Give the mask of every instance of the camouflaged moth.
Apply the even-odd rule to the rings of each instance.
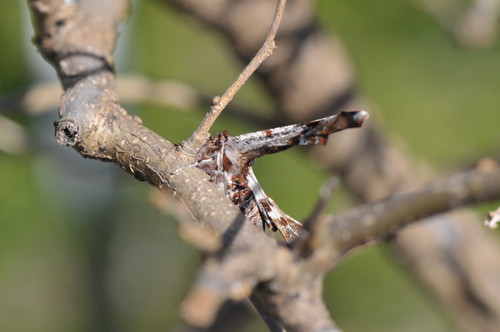
[[[252,166],[257,158],[261,156],[285,150],[296,145],[311,145],[326,144],[329,134],[352,127],[360,127],[368,117],[368,113],[364,111],[355,111],[353,112],[342,112],[338,114],[304,123],[292,125],[245,134],[233,137],[226,131],[208,139],[198,152],[196,166],[206,172],[210,177],[225,193],[259,229],[264,230],[266,226],[273,231],[279,230],[288,243],[299,236],[302,227],[301,223],[284,213],[268,195],[264,192],[252,170]]]

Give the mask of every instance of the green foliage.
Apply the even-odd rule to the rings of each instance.
[[[25,27],[20,23],[20,18],[22,11],[23,2],[15,1],[4,1],[0,6],[0,20],[2,28],[0,30],[0,42],[3,46],[0,55],[0,71],[1,75],[0,80],[0,91],[23,87],[29,82],[29,73],[26,68],[24,60],[23,47],[24,42],[22,32]]]

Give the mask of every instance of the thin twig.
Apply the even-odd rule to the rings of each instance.
[[[461,19],[454,25],[454,33],[458,41],[463,45],[470,48],[483,48],[492,46],[496,39],[497,35],[498,20],[500,13],[500,0],[475,0],[466,11]]]
[[[325,211],[334,193],[338,186],[338,181],[336,177],[331,177],[326,180],[322,187],[321,187],[319,196],[318,201],[310,216],[305,219],[303,223],[305,229],[309,229],[313,228],[314,223],[316,222]]]
[[[313,237],[310,235],[315,233],[317,228],[320,227],[321,221],[327,219],[324,215],[326,209],[334,193],[338,186],[338,181],[336,177],[330,177],[323,185],[320,190],[318,201],[311,215],[304,220],[303,223],[304,228],[300,238],[298,240],[294,245],[298,248],[299,252],[305,257],[312,253],[314,249],[312,242]]]
[[[183,142],[182,146],[189,151],[196,151],[198,147],[205,142],[210,135],[209,131],[215,121],[227,105],[239,90],[247,81],[254,72],[261,64],[265,60],[270,56],[276,47],[274,40],[284,12],[286,0],[278,0],[278,2],[270,29],[263,44],[255,56],[221,97],[217,96],[213,98],[212,104],[204,119],[189,139]]]
[[[266,309],[262,307],[262,305],[257,297],[251,296],[249,299],[269,329],[270,332],[286,332],[286,331],[276,319],[266,311]]]
[[[21,155],[27,152],[28,148],[29,134],[25,128],[13,121],[1,115],[0,116],[0,150],[13,155]]]

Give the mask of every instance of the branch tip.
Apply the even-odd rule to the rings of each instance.
[[[369,118],[369,114],[368,112],[364,110],[359,110],[361,111],[357,111],[357,112],[353,117],[354,121],[361,127],[365,121]]]
[[[73,146],[77,143],[79,136],[79,126],[74,120],[64,119],[59,121],[54,122],[55,130],[55,134],[57,142],[61,145],[69,146]]]

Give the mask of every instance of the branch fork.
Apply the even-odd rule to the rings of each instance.
[[[306,123],[232,137],[223,133],[209,141],[209,131],[213,123],[238,90],[274,48],[274,39],[284,8],[285,0],[279,1],[271,28],[263,46],[248,66],[220,99],[215,98],[212,108],[193,135],[183,143],[194,155],[188,155],[126,113],[117,103],[115,77],[113,72],[108,70],[85,72],[74,85],[73,77],[64,71],[58,59],[69,51],[79,50],[89,52],[88,44],[93,46],[94,55],[110,59],[116,36],[115,26],[125,16],[126,0],[82,0],[77,3],[82,16],[91,17],[97,14],[105,18],[90,26],[81,21],[72,22],[74,28],[64,34],[54,28],[54,19],[66,5],[59,0],[38,0],[30,2],[39,34],[47,38],[46,42],[38,44],[40,51],[53,65],[58,72],[65,92],[62,98],[56,137],[60,143],[72,146],[84,156],[113,162],[140,180],[148,182],[158,188],[170,190],[187,205],[198,222],[209,226],[221,241],[199,247],[208,253],[192,292],[182,310],[185,320],[194,325],[206,325],[213,319],[220,304],[228,298],[251,294],[252,301],[274,321],[270,325],[282,327],[290,331],[334,331],[336,328],[321,298],[321,286],[323,275],[351,250],[366,243],[368,239],[381,240],[395,229],[424,216],[446,211],[459,205],[481,202],[500,198],[500,171],[482,172],[474,170],[421,189],[371,204],[365,205],[331,218],[314,218],[308,223],[309,239],[301,238],[287,245],[280,243],[257,229],[226,196],[219,188],[228,178],[235,184],[239,174],[247,175],[246,182],[255,199],[262,195],[251,176],[251,166],[258,156],[283,150],[293,145],[324,144],[331,132],[361,125],[368,115],[365,111],[347,112]],[[253,199],[255,215],[276,215],[276,209],[269,209],[261,202],[264,212]],[[236,154],[237,159],[229,160],[240,171],[233,174],[234,179],[225,176],[232,168],[223,165]],[[211,168],[204,172],[197,167],[191,167],[195,153],[199,164]],[[300,244],[307,240],[306,246],[314,249],[312,254],[304,256]],[[74,57],[76,66],[84,57]],[[210,248],[221,248],[212,253]],[[241,204],[249,201],[242,197]],[[247,142],[257,143],[248,147]]]
[[[236,80],[229,87],[222,96],[218,96],[214,97],[209,110],[197,129],[193,133],[189,139],[182,143],[182,146],[189,151],[197,151],[206,141],[210,136],[209,131],[216,120],[228,104],[234,97],[239,90],[247,81],[255,71],[273,52],[276,47],[274,42],[286,5],[286,0],[278,0],[277,5],[271,26],[263,44],[257,53],[250,62],[238,76]]]

